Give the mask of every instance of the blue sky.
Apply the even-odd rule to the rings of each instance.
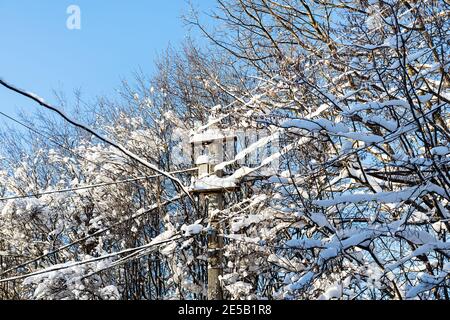
[[[157,55],[170,44],[177,45],[186,38],[188,31],[180,17],[190,8],[185,0],[69,0],[0,0],[0,77],[22,88],[40,95],[48,101],[54,102],[52,90],[59,90],[70,96],[74,89],[80,89],[86,99],[101,95],[112,94],[122,78],[131,78],[132,72],[141,67],[149,76],[154,70],[154,61]],[[39,106],[0,87],[0,110],[15,116],[20,109],[32,112]],[[66,21],[69,16],[66,12],[68,6],[74,4],[81,8],[81,30],[70,30],[66,28]],[[210,11],[214,5],[213,0],[193,0],[194,5],[202,11]],[[198,35],[192,34],[196,40]]]

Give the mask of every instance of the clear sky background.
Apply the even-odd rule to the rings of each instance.
[[[69,97],[75,89],[81,89],[85,100],[102,95],[113,94],[123,78],[131,78],[133,72],[140,67],[150,76],[154,70],[154,59],[170,44],[177,46],[187,37],[188,31],[180,17],[190,9],[187,1],[181,0],[11,0],[0,0],[0,77],[28,91],[34,92],[50,102],[54,102],[53,90],[63,91]],[[32,112],[39,106],[0,87],[0,110],[15,116],[20,109]],[[70,4],[78,5],[81,10],[81,30],[70,30],[66,28],[66,22],[69,15],[65,12]],[[214,0],[193,0],[194,5],[201,11],[207,12],[214,8]],[[200,36],[191,32],[191,36],[201,41]],[[6,121],[0,117],[0,126]]]

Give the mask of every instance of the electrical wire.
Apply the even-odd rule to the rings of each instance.
[[[56,113],[66,121],[74,126],[82,129],[103,142],[113,147],[137,162],[146,167],[160,174],[173,181],[175,185],[179,187],[188,197],[191,201],[194,207],[196,206],[195,200],[190,194],[188,190],[180,180],[163,170],[143,159],[131,151],[119,144],[101,135],[91,128],[71,118],[56,107],[47,103],[41,98],[33,94],[12,85],[0,78],[0,85],[1,85],[8,89],[34,101],[43,107]]]
[[[156,210],[162,206],[168,205],[183,198],[183,196],[177,196],[175,197],[164,202],[165,203],[156,204],[146,210],[142,212],[138,212],[134,214],[130,217],[115,223],[109,226],[97,231],[92,234],[83,237],[49,252],[38,257],[32,259],[10,268],[0,273],[0,277],[12,271],[17,269],[22,268],[32,263],[34,263],[49,256],[74,246],[87,240],[91,238],[96,237],[120,225],[129,221],[150,213]]]
[[[159,174],[158,175],[146,176],[135,178],[117,181],[108,183],[102,183],[91,185],[82,186],[74,188],[70,188],[58,190],[46,191],[39,191],[35,193],[27,195],[17,196],[12,196],[8,197],[0,198],[0,201],[29,198],[52,194],[70,192],[74,191],[94,188],[133,182],[148,179],[161,177],[163,175]],[[60,147],[70,152],[76,156],[82,159],[90,162],[95,164],[95,165],[99,166],[101,165],[88,159],[76,153],[72,150],[61,144],[50,137],[43,134],[37,130],[10,116],[1,111],[0,110],[0,115],[1,115],[37,134],[51,141]],[[196,167],[187,169],[170,172],[168,173],[173,174],[189,172],[198,170]]]
[[[112,182],[81,186],[79,187],[47,191],[42,191],[35,193],[27,195],[17,196],[12,196],[8,197],[0,198],[0,202],[3,201],[19,199],[32,198],[47,195],[70,192],[81,190],[89,189],[107,186],[127,183],[156,178],[163,176],[161,175],[155,175],[151,176],[146,176],[130,179],[123,180]],[[170,172],[168,173],[172,174],[183,173],[199,170],[196,168],[191,168],[189,169]]]

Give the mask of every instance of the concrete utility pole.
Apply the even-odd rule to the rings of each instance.
[[[208,277],[208,287],[207,296],[208,300],[223,300],[223,293],[219,278],[223,273],[223,267],[222,263],[223,259],[223,255],[222,251],[223,247],[223,238],[218,235],[223,233],[219,218],[216,213],[222,210],[224,205],[223,200],[223,189],[205,189],[200,191],[199,190],[199,195],[201,206],[205,209],[208,216],[208,221],[209,227],[207,237],[207,245],[208,255],[207,259]],[[217,143],[212,142],[207,145],[209,155],[197,162],[198,168],[199,168],[198,173],[200,178],[213,174],[214,167],[217,163],[218,152],[216,152],[218,149]]]
[[[220,235],[223,231],[220,225],[219,219],[215,216],[211,215],[213,211],[223,209],[223,195],[220,193],[211,193],[206,196],[207,208],[210,227],[208,231],[208,300],[219,300],[223,299],[222,287],[219,278],[223,273],[223,239]]]
[[[192,191],[199,195],[200,207],[204,209],[208,219],[207,249],[208,251],[207,263],[208,267],[208,285],[207,296],[208,300],[223,300],[223,293],[220,278],[223,273],[223,237],[219,235],[224,233],[219,214],[224,208],[224,193],[228,191],[233,191],[237,188],[234,182],[230,183],[225,183],[221,179],[223,175],[223,171],[215,172],[214,167],[227,159],[223,149],[228,149],[227,141],[233,142],[233,153],[234,151],[236,137],[234,133],[227,134],[218,128],[210,128],[205,132],[192,136],[191,141],[194,161],[198,168],[198,176],[193,185]],[[196,146],[201,146],[201,153],[197,152]]]

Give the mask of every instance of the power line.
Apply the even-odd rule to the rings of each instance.
[[[121,184],[133,182],[143,180],[157,178],[163,175],[154,175],[152,176],[145,176],[136,178],[117,181],[113,182],[103,183],[96,184],[64,189],[48,191],[41,191],[37,193],[27,195],[19,196],[12,196],[8,197],[0,198],[0,201],[5,201],[10,200],[30,198],[46,195],[76,191],[101,187]],[[168,173],[173,174],[189,172],[196,171],[198,170],[195,168],[191,168],[189,169],[170,172]]]
[[[34,128],[24,123],[5,113],[1,111],[0,110],[0,115],[1,115],[18,124],[37,134],[42,137],[49,140],[55,144],[56,145],[66,150],[83,159],[91,162],[97,165],[99,165],[100,164],[91,161],[77,154],[71,149],[61,144],[51,137],[50,137],[46,135]]]
[[[93,185],[79,186],[81,187],[63,189],[59,190],[45,191],[39,191],[36,193],[20,196],[15,196],[0,198],[0,201],[29,198],[46,195],[52,194],[69,192],[74,191],[94,188],[125,183],[130,183],[142,180],[161,177],[163,175],[159,174],[160,175],[146,176],[123,180],[107,183],[102,183]],[[49,140],[58,146],[70,152],[76,156],[82,159],[91,162],[100,168],[100,164],[92,161],[76,153],[71,149],[63,145],[56,141],[51,137],[45,135],[34,128],[0,111],[0,114],[14,122],[45,138]],[[169,172],[171,174],[184,173],[186,172],[197,171],[197,168],[190,168],[187,169]],[[112,173],[114,173],[108,169],[104,169]]]
[[[66,245],[60,247],[47,253],[40,256],[32,259],[10,268],[0,273],[0,277],[10,272],[19,268],[22,268],[32,263],[36,262],[49,256],[74,246],[87,240],[91,238],[96,237],[124,223],[150,213],[159,208],[170,204],[183,198],[184,197],[179,195],[162,203],[154,205],[142,212],[138,212],[125,219],[115,223],[109,226],[95,232],[94,233],[78,239]]]
[[[81,261],[74,262],[69,264],[58,265],[42,270],[4,279],[0,279],[0,283],[10,282],[11,281],[24,279],[35,276],[52,272],[67,269],[74,267],[103,260],[119,255],[126,253],[140,251],[146,249],[164,244],[170,242],[183,238],[183,236],[178,233],[168,239],[159,241],[154,243],[151,242],[144,245],[138,247],[125,249],[121,251],[116,252],[107,254],[102,256]]]
[[[192,203],[195,208],[195,203],[194,198],[190,195],[189,190],[185,187],[181,181],[167,172],[161,169],[147,161],[143,159],[131,151],[101,135],[91,128],[77,121],[72,119],[63,112],[57,108],[47,103],[41,98],[33,94],[20,89],[0,79],[0,84],[6,88],[17,93],[34,101],[43,107],[52,111],[56,113],[69,123],[76,127],[80,128],[89,133],[101,141],[105,143],[110,145],[116,149],[120,151],[132,159],[150,169],[155,171],[173,181],[188,197],[192,202]]]
[[[29,125],[28,125],[1,111],[0,110],[0,115],[2,115],[12,121],[18,124],[44,138],[50,141],[57,146],[63,149],[68,151],[80,159],[84,160],[93,164],[100,168],[101,166],[100,164],[89,159],[75,152],[75,151],[68,147],[60,143],[56,140],[53,138],[46,135]],[[115,173],[109,169],[105,168],[104,169],[104,170],[114,175],[115,175]]]

